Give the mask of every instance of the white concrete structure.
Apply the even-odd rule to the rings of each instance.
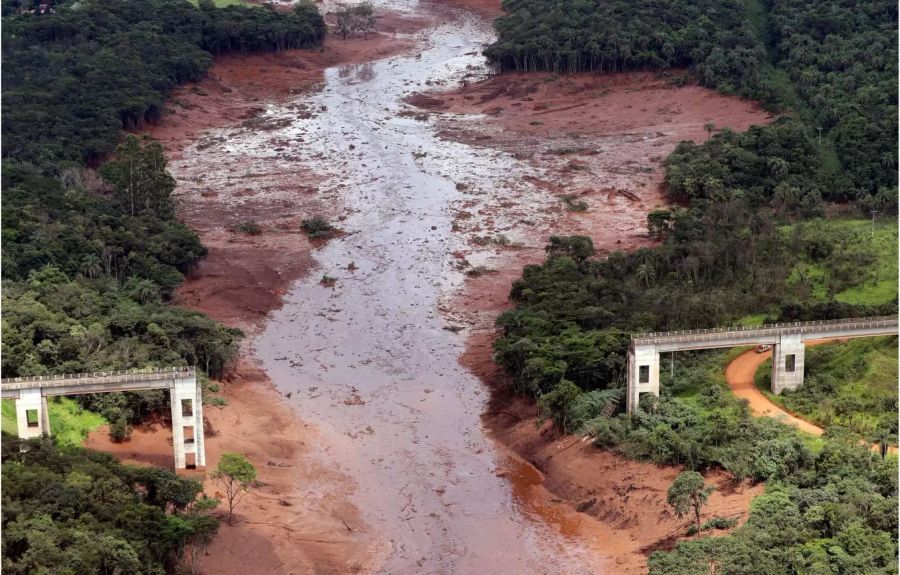
[[[21,439],[49,435],[50,429],[47,397],[54,396],[160,389],[170,389],[175,469],[183,469],[189,466],[205,467],[205,454],[201,387],[197,381],[194,367],[151,370],[137,370],[83,374],[4,379],[0,383],[0,391],[3,399],[14,399],[16,403],[18,434]],[[193,461],[188,462],[189,455]]]
[[[633,335],[628,355],[626,406],[628,414],[633,412],[638,408],[641,395],[649,392],[659,397],[659,354],[666,352],[733,347],[764,344],[773,345],[772,393],[780,394],[785,389],[793,390],[802,385],[804,376],[805,342],[811,340],[849,338],[885,335],[898,335],[898,319],[894,316],[859,318],[767,325],[756,327],[738,327]]]

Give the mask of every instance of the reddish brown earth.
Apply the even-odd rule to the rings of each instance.
[[[246,185],[211,186],[198,194],[184,193],[184,188],[195,189],[204,176],[193,171],[189,151],[208,129],[235,127],[255,129],[266,104],[317,86],[328,67],[382,58],[410,49],[414,42],[394,33],[411,33],[427,25],[427,20],[385,13],[379,16],[379,33],[364,39],[336,40],[329,37],[321,51],[294,50],[271,54],[219,57],[204,80],[177,88],[169,102],[169,114],[149,133],[163,143],[173,172],[179,182],[179,217],[197,233],[210,252],[176,293],[175,303],[251,333],[258,329],[267,312],[279,306],[286,286],[310,269],[312,244],[298,226],[303,218],[313,215],[334,217],[339,209],[332,202],[324,203],[315,194],[316,174],[292,166],[290,172],[277,163],[246,178]],[[300,421],[273,388],[267,375],[256,364],[252,350],[245,349],[234,371],[221,383],[227,408],[206,408],[208,460],[212,469],[223,451],[244,453],[258,470],[258,485],[242,500],[234,527],[224,524],[202,561],[202,573],[222,575],[252,573],[289,573],[344,574],[370,570],[385,553],[349,500],[356,483],[310,453],[320,448],[316,428]],[[136,428],[130,441],[112,444],[105,428],[91,434],[85,445],[114,454],[123,461],[172,468],[172,435],[167,421]],[[254,237],[231,230],[242,221],[260,222],[263,234]],[[218,486],[206,477],[205,492],[215,496]],[[269,193],[253,202],[253,189]],[[249,201],[233,202],[241,193],[251,196]]]
[[[707,123],[739,130],[770,120],[768,114],[750,102],[724,96],[697,86],[673,87],[668,78],[643,72],[600,76],[592,75],[506,74],[448,92],[419,94],[409,102],[438,116],[443,136],[474,145],[498,148],[527,160],[544,175],[531,182],[561,200],[557,218],[551,226],[551,233],[590,235],[600,255],[650,244],[645,225],[647,212],[664,204],[662,161],[681,140],[705,141]],[[549,425],[538,426],[535,405],[509,393],[507,378],[492,360],[493,320],[506,306],[510,283],[520,276],[523,265],[542,261],[544,237],[534,237],[517,249],[499,248],[496,272],[469,279],[454,306],[467,312],[472,333],[461,361],[492,388],[492,403],[484,419],[496,439],[542,471],[546,489],[626,536],[604,542],[604,551],[616,557],[617,573],[640,573],[646,571],[646,555],[653,550],[672,547],[688,522],[673,515],[665,500],[668,487],[681,469],[638,462],[596,448],[576,437],[558,435]],[[746,518],[750,500],[764,490],[762,485],[736,487],[725,473],[712,473],[706,478],[718,488],[704,514]],[[562,195],[588,203],[587,212],[566,211]]]
[[[822,435],[824,431],[821,427],[793,415],[771,401],[757,388],[754,382],[755,375],[760,366],[768,359],[772,358],[772,352],[757,353],[752,349],[735,358],[728,366],[726,370],[726,380],[735,395],[748,401],[749,407],[755,416],[765,416],[777,418],[788,424],[792,425],[805,432],[818,436]]]
[[[484,17],[492,19],[502,14],[502,0],[432,0],[430,1],[439,6],[444,5],[448,5],[453,6],[474,12]]]

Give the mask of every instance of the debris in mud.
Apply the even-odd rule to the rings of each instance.
[[[241,127],[252,130],[270,131],[284,128],[290,126],[294,120],[290,118],[276,118],[260,116],[256,116],[248,119],[241,123]]]
[[[449,326],[444,326],[443,329],[447,331],[449,331],[453,333],[457,333],[465,329],[463,326],[458,326],[453,325]]]
[[[366,402],[361,397],[356,388],[352,388],[351,392],[351,396],[343,401],[343,404],[348,405],[365,405]]]
[[[467,271],[466,275],[470,277],[479,277],[487,273],[499,273],[494,269],[488,268],[485,266],[478,266],[474,268]]]

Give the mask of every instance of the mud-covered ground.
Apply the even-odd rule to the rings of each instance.
[[[491,273],[469,279],[450,307],[461,314],[461,323],[468,324],[470,335],[461,361],[492,389],[492,401],[484,419],[495,438],[543,472],[545,488],[617,532],[614,540],[607,541],[605,549],[615,558],[615,573],[644,573],[647,553],[672,546],[685,528],[685,521],[674,516],[665,501],[666,491],[680,469],[631,461],[583,443],[580,438],[556,435],[549,425],[538,426],[535,405],[509,393],[507,378],[492,361],[493,319],[508,305],[506,295],[524,265],[543,260],[543,247],[550,233],[589,235],[601,255],[616,250],[627,250],[650,244],[646,231],[646,213],[665,204],[662,161],[681,140],[702,141],[708,137],[707,124],[739,130],[768,121],[770,116],[753,104],[690,85],[676,88],[672,80],[682,74],[633,73],[599,76],[592,75],[508,74],[453,89],[413,95],[408,101],[433,116],[443,137],[505,152],[527,163],[533,172],[525,177],[553,200],[545,227],[533,224],[534,215],[500,192],[502,202],[472,210],[479,217],[462,216],[458,226],[489,227],[496,212],[522,211],[519,224],[504,232],[520,238],[517,246],[496,247]],[[744,521],[750,501],[763,487],[734,486],[724,474],[713,474],[706,478],[718,487],[705,516],[732,516]],[[565,199],[587,203],[585,212],[570,211]],[[472,257],[463,249],[458,256]]]
[[[491,327],[523,265],[541,260],[550,233],[590,234],[601,253],[646,244],[645,213],[663,202],[661,161],[682,138],[704,139],[706,123],[743,129],[768,117],[751,104],[646,74],[604,76],[506,75],[490,79],[479,50],[493,37],[484,16],[498,13],[498,2],[457,1],[476,15],[438,3],[396,2],[397,13],[378,6],[381,33],[368,39],[328,40],[322,52],[295,51],[217,60],[208,80],[180,89],[171,100],[172,113],[153,132],[165,145],[178,186],[179,215],[199,233],[211,252],[177,294],[177,302],[249,332],[244,356],[224,388],[229,407],[208,409],[210,463],[223,451],[245,452],[260,470],[260,487],[247,495],[235,527],[224,526],[204,562],[205,573],[546,573],[641,572],[646,553],[684,525],[664,508],[664,492],[677,470],[630,462],[552,436],[535,425],[532,407],[502,394],[502,378],[490,360]],[[133,460],[167,464],[171,447],[167,428],[139,429],[131,442],[116,446],[94,433],[91,444]],[[730,489],[716,476],[721,488],[708,512],[738,515],[754,492]],[[343,230],[337,237],[315,246],[306,239],[299,222],[321,214]],[[257,237],[234,230],[240,223],[253,221],[263,228]],[[564,196],[588,203],[586,212],[568,212]],[[482,424],[491,387],[496,399]]]

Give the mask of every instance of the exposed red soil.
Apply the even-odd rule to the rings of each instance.
[[[497,148],[526,159],[544,175],[531,182],[561,200],[557,219],[551,225],[551,233],[590,235],[600,255],[616,250],[628,250],[652,243],[646,232],[646,213],[665,204],[662,161],[681,140],[705,141],[707,124],[740,130],[769,120],[769,115],[750,102],[724,96],[697,86],[675,87],[668,79],[643,72],[600,76],[592,75],[506,74],[448,92],[416,95],[409,102],[429,112],[451,113],[437,117],[445,137],[476,145]],[[616,574],[645,572],[647,553],[674,545],[688,521],[674,517],[665,500],[667,488],[681,469],[633,461],[614,453],[598,449],[578,438],[556,434],[548,425],[538,427],[535,405],[508,392],[507,378],[492,360],[493,320],[506,306],[510,283],[520,276],[523,265],[542,261],[545,237],[536,237],[519,249],[497,248],[501,264],[491,273],[468,279],[462,294],[452,305],[468,314],[472,333],[461,361],[492,388],[492,404],[484,420],[500,442],[536,466],[544,475],[547,489],[627,536],[604,543],[604,550],[617,557]],[[735,488],[725,473],[711,473],[706,479],[718,487],[703,515],[746,518],[750,500],[762,492],[763,486]],[[565,209],[563,194],[587,204],[587,211],[576,212]]]
[[[382,58],[409,49],[414,41],[392,35],[396,32],[411,33],[426,26],[427,20],[382,13],[377,34],[345,41],[328,38],[320,51],[294,50],[270,54],[218,57],[205,80],[177,88],[169,102],[170,113],[149,133],[164,144],[172,172],[178,181],[179,217],[199,234],[209,253],[175,294],[175,303],[249,332],[257,330],[268,312],[278,307],[286,287],[309,270],[313,246],[300,229],[300,220],[313,214],[337,219],[340,205],[316,198],[317,176],[313,170],[287,172],[277,163],[258,173],[236,172],[234,178],[206,186],[191,162],[192,147],[209,130],[238,127],[259,117],[268,102],[286,99],[321,82],[325,68]],[[243,350],[242,358],[222,386],[227,408],[206,408],[208,469],[213,469],[223,451],[244,453],[257,468],[259,484],[242,501],[234,527],[223,524],[202,563],[202,573],[221,575],[251,573],[351,573],[368,570],[384,556],[375,533],[371,533],[348,498],[355,488],[354,480],[324,465],[316,429],[298,419],[274,389],[267,375],[256,366],[251,350]],[[112,443],[105,428],[91,434],[85,445],[111,453],[127,462],[172,467],[172,437],[167,421],[136,428],[130,442]],[[236,224],[247,221],[260,222],[264,232],[255,237],[232,230]],[[211,495],[217,491],[215,483],[207,477],[204,488]]]
[[[502,6],[502,0],[431,0],[432,3],[453,6],[474,12],[487,18],[495,18],[503,13]]]
[[[335,470],[322,466],[318,458],[309,455],[318,438],[315,429],[299,420],[272,390],[266,375],[248,360],[243,360],[224,386],[228,406],[224,408],[205,407],[207,459],[213,468],[223,452],[237,452],[245,455],[257,467],[259,484],[249,492],[237,508],[235,526],[224,523],[201,563],[201,573],[216,574],[245,573],[352,573],[363,569],[379,556],[372,535],[367,531],[358,511],[347,499],[354,489],[352,481]],[[173,465],[171,430],[167,421],[157,421],[135,429],[130,440],[122,443],[112,443],[105,428],[91,434],[85,445],[93,449],[112,453],[126,463],[155,465],[171,469]],[[203,473],[188,471],[184,474],[204,480],[205,493],[217,496],[220,487]]]

